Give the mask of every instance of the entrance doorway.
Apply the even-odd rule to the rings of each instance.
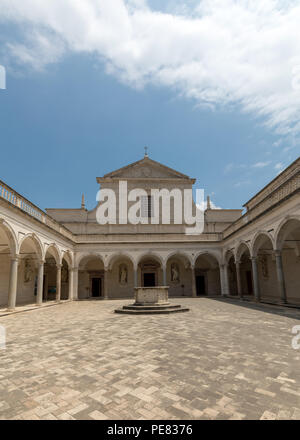
[[[205,276],[203,275],[197,275],[196,278],[196,288],[197,296],[206,295],[205,282]]]
[[[92,297],[100,297],[102,294],[102,282],[101,278],[92,278]]]
[[[155,285],[155,273],[144,273],[143,277],[144,279],[144,287],[154,287]]]

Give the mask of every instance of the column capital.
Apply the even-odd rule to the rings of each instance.
[[[59,271],[61,269],[63,265],[61,264],[56,264],[56,267]]]
[[[40,266],[45,264],[45,260],[41,259],[38,260],[38,265],[40,265]]]
[[[252,256],[250,257],[251,261],[256,262],[257,260],[257,256]]]
[[[282,251],[278,249],[274,250],[274,253],[275,257],[279,257],[280,256],[281,258],[282,254]]]
[[[72,272],[76,272],[80,269],[77,267],[71,267],[69,270]]]
[[[241,264],[241,261],[239,260],[235,260],[235,264],[236,266]]]

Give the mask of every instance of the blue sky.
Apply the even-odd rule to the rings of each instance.
[[[299,156],[297,118],[293,113],[286,116],[285,99],[277,99],[275,108],[261,104],[263,98],[268,101],[277,94],[278,78],[267,96],[262,93],[257,81],[253,84],[250,98],[248,91],[241,94],[243,83],[237,84],[237,90],[226,80],[220,88],[217,83],[209,83],[205,77],[199,83],[197,74],[202,54],[193,53],[192,66],[197,72],[191,76],[190,60],[180,68],[171,61],[167,67],[151,72],[161,47],[158,39],[155,51],[142,61],[130,60],[113,47],[104,48],[98,37],[96,48],[89,40],[79,49],[63,42],[70,36],[60,34],[58,29],[45,32],[43,18],[27,16],[13,4],[10,14],[0,17],[0,64],[7,68],[7,90],[0,90],[1,179],[43,209],[51,207],[64,208],[80,207],[81,193],[85,194],[88,208],[94,208],[97,189],[96,177],[142,158],[145,145],[149,146],[150,157],[197,179],[197,184],[209,194],[216,206],[226,208],[239,208],[281,170]],[[178,3],[169,2],[158,18],[150,7],[159,10],[159,2],[149,2],[145,11],[145,2],[131,2],[130,7],[142,12],[156,22],[171,16],[176,20],[182,14],[180,20],[192,20],[196,12],[188,9],[198,1],[182,3],[182,10],[178,11]],[[72,29],[77,23],[70,21],[69,25]],[[292,104],[298,110],[296,98]],[[237,73],[233,70],[233,83]],[[285,85],[282,90],[288,95]],[[125,5],[119,0],[120,8]]]

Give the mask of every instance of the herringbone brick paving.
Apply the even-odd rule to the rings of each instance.
[[[74,302],[0,318],[0,325],[6,326],[7,338],[7,349],[0,351],[0,419],[287,419],[300,419],[300,351],[291,348],[292,326],[299,325],[300,312],[296,310],[249,305],[231,301],[198,298],[194,299],[180,299],[175,302],[191,308],[190,312],[178,315],[138,316],[113,314],[113,310],[130,301],[100,301]]]

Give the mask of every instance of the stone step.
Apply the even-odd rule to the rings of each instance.
[[[142,308],[136,309],[138,308],[132,309],[123,309],[125,308],[117,309],[116,308],[115,313],[122,314],[131,314],[140,315],[145,314],[143,315],[150,314],[154,314],[152,315],[159,314],[166,314],[177,313],[188,312],[189,310],[188,308],[184,308],[180,306],[175,308],[173,307],[166,308],[148,309]]]
[[[182,306],[178,305],[172,305],[168,304],[164,305],[136,305],[132,304],[132,305],[123,306],[123,309],[128,310],[148,310],[167,309],[172,309],[179,308]]]

